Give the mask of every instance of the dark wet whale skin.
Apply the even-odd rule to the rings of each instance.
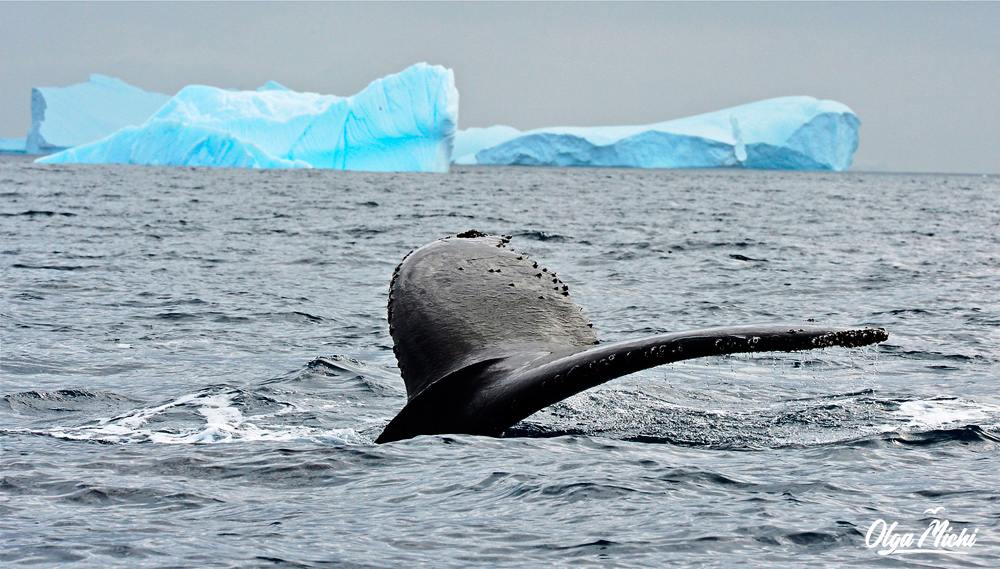
[[[883,328],[853,329],[792,325],[722,327],[659,335],[601,346],[589,322],[570,299],[568,289],[557,276],[523,254],[506,248],[510,237],[485,235],[474,230],[439,240],[409,253],[396,269],[389,288],[388,319],[398,364],[407,389],[408,403],[375,441],[381,444],[425,434],[462,433],[495,436],[544,407],[612,379],[647,368],[686,359],[741,352],[796,351],[837,345],[851,348],[884,341],[889,337]]]

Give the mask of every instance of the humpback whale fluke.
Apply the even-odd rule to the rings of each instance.
[[[680,360],[728,353],[805,350],[830,346],[856,347],[885,341],[889,336],[883,328],[855,329],[792,325],[722,327],[665,334],[603,345],[559,278],[524,255],[505,248],[511,237],[487,235],[473,230],[436,241],[409,253],[394,272],[389,291],[388,319],[395,352],[407,392],[408,402],[377,439],[378,444],[426,434],[460,433],[495,436],[537,411],[574,394],[629,373]]]

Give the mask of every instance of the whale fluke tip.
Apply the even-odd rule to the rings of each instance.
[[[822,336],[815,338],[813,342],[817,348],[833,346],[838,346],[850,348],[859,347],[885,342],[889,336],[886,330],[882,328],[863,328],[861,329],[849,329],[834,331]]]

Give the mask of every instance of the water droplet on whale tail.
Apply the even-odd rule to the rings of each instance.
[[[586,389],[636,371],[685,359],[742,352],[797,351],[833,346],[857,347],[886,341],[888,334],[881,328],[837,328],[808,325],[777,325],[722,327],[666,334],[601,345],[588,320],[570,298],[566,287],[553,289],[549,281],[537,278],[539,263],[504,247],[511,238],[470,231],[430,243],[409,253],[395,270],[390,285],[388,308],[390,335],[409,399],[375,442],[384,443],[426,434],[458,433],[495,436],[536,411]]]

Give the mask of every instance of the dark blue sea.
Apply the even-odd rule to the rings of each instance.
[[[1000,557],[1000,178],[978,176],[745,171],[456,167],[449,175],[35,164],[24,158],[0,159],[0,371],[0,562],[9,567],[786,567],[791,566],[998,567]],[[432,435],[382,446],[372,442],[406,401],[386,323],[387,283],[405,253],[438,238],[470,229],[514,236],[511,245],[559,274],[603,341],[710,326],[782,322],[885,327],[891,338],[877,347],[709,358],[672,364],[621,378],[545,409],[496,438]]]

